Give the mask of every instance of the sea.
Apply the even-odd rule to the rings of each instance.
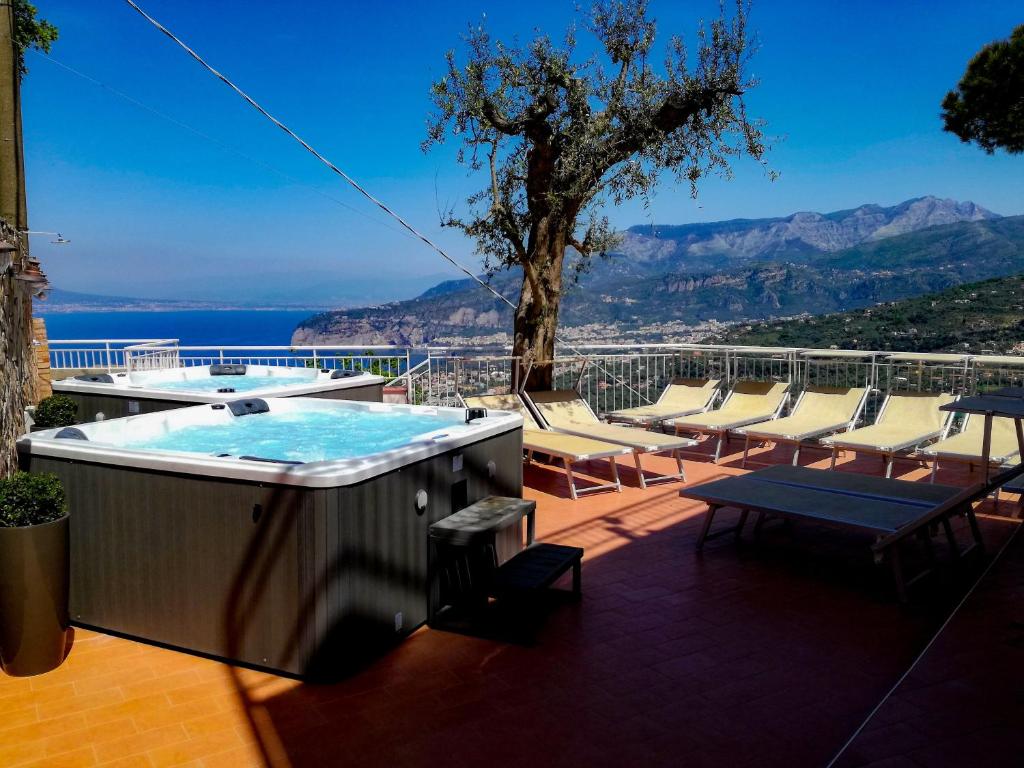
[[[54,340],[119,339],[178,339],[182,346],[214,345],[219,346],[268,345],[289,345],[297,324],[316,313],[310,310],[199,310],[177,311],[46,312],[46,307],[36,304],[35,313],[45,318],[48,339]]]

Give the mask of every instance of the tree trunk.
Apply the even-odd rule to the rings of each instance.
[[[521,388],[528,390],[550,390],[553,386],[553,365],[562,283],[562,269],[566,245],[566,229],[558,223],[544,219],[531,232],[529,252],[531,265],[536,275],[536,287],[524,269],[522,290],[514,318],[514,332],[513,355],[517,358],[518,374],[516,380]]]

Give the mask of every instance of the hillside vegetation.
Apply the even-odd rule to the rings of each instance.
[[[963,285],[940,292],[854,311],[736,327],[725,334],[706,341],[752,345],[821,348],[837,347],[854,349],[926,352],[943,351],[978,354],[985,353],[1018,354],[1024,351],[1024,276],[1017,275]]]

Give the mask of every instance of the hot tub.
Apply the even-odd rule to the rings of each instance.
[[[86,374],[53,382],[53,391],[71,397],[78,406],[78,421],[86,422],[168,410],[203,403],[222,403],[242,397],[309,397],[381,402],[385,380],[380,376],[358,371],[236,364],[215,364],[125,373],[106,373]]]
[[[55,472],[65,484],[71,512],[71,616],[75,623],[291,674],[319,677],[351,668],[426,622],[429,607],[428,528],[434,522],[488,495],[522,495],[521,416],[505,412],[479,414],[462,409],[360,403],[306,398],[247,398],[33,433],[18,440],[21,466],[33,472]]]

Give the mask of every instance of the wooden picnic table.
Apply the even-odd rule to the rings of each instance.
[[[869,533],[876,537],[871,547],[876,564],[889,561],[900,600],[906,601],[906,587],[930,572],[929,567],[908,581],[904,576],[899,546],[908,537],[917,535],[925,540],[931,562],[931,539],[927,534],[928,528],[942,525],[952,556],[958,559],[984,546],[971,503],[986,493],[987,486],[979,482],[966,489],[948,486],[785,465],[778,465],[739,476],[731,476],[711,481],[680,491],[680,496],[705,501],[708,506],[697,541],[698,550],[709,539],[732,533],[739,537],[751,512],[757,514],[756,532],[767,516],[808,520],[819,524]],[[949,519],[956,515],[966,516],[973,541],[966,549],[960,549]],[[734,507],[740,510],[740,517],[735,525],[714,532],[710,530],[717,511],[723,507]]]

